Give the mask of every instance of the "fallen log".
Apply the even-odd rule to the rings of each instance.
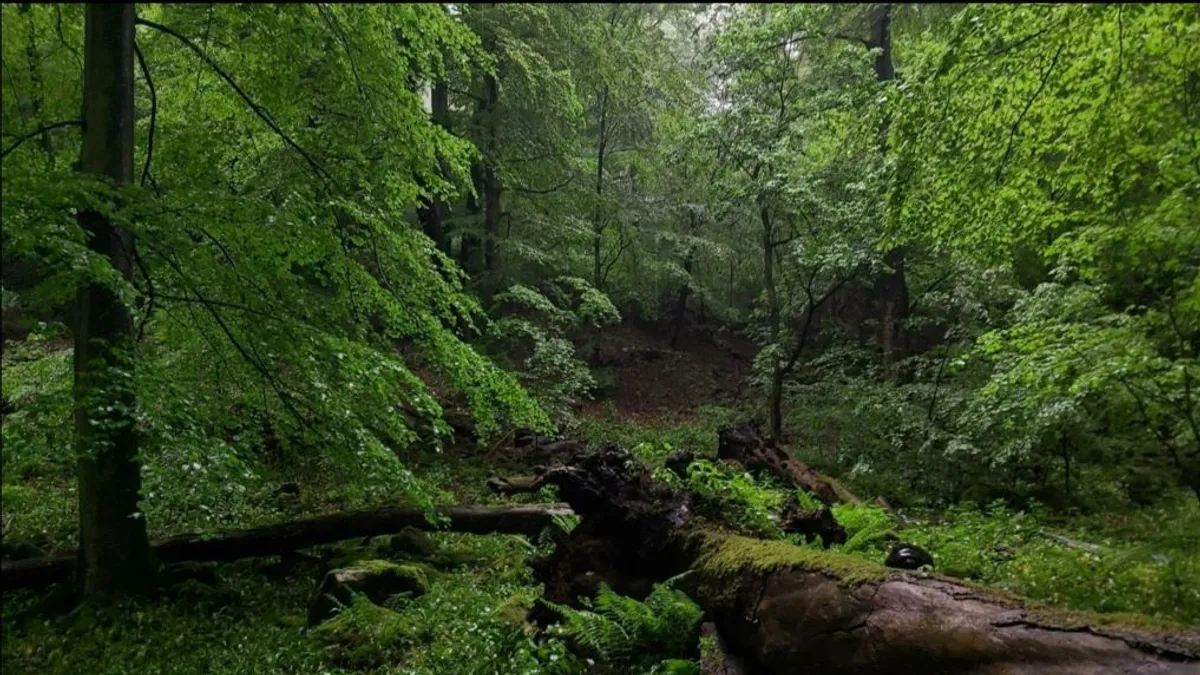
[[[741,536],[699,516],[691,494],[652,480],[627,452],[612,446],[541,472],[542,481],[553,485],[583,521],[548,556],[534,562],[535,577],[545,585],[546,599],[567,604],[605,583],[621,594],[645,597],[653,583],[683,574],[679,583],[703,608],[721,636],[723,651],[744,663],[745,671],[770,675],[799,672],[877,674],[919,672],[979,674],[1195,673],[1200,666],[1200,632],[1182,627],[1159,628],[1038,608],[1021,600],[931,574],[896,571],[843,554]]]
[[[227,561],[250,557],[286,554],[313,546],[349,539],[397,533],[407,527],[429,530],[443,529],[449,531],[482,534],[496,533],[535,536],[554,522],[555,516],[570,514],[571,510],[560,505],[544,506],[508,506],[500,507],[467,505],[436,508],[436,513],[448,521],[444,528],[429,522],[424,511],[414,507],[383,507],[352,512],[331,514],[252,529],[232,531],[214,535],[185,534],[158,541],[151,546],[159,562],[200,561]],[[53,557],[4,562],[0,568],[0,585],[5,590],[42,586],[67,579],[74,571],[77,561],[73,554]]]
[[[819,473],[794,457],[789,453],[763,437],[757,425],[753,423],[746,423],[718,431],[718,458],[735,461],[753,473],[762,473],[772,476],[786,485],[803,488],[827,505],[842,503],[861,503],[860,499],[834,479]]]

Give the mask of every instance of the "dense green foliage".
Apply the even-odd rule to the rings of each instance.
[[[869,503],[834,507],[849,539],[838,550],[877,562],[897,536],[930,549],[938,571],[1065,607],[1200,624],[1200,65],[1200,7],[1184,4],[501,4],[136,5],[132,185],[82,173],[86,5],[3,4],[0,327],[3,331],[0,523],[4,558],[75,551],[92,495],[81,495],[76,412],[97,411],[136,429],[142,518],[151,537],[251,527],[371,505],[554,501],[553,489],[501,499],[483,486],[520,428],[627,447],[658,479],[694,492],[707,515],[742,533],[779,540],[782,505],[818,506],[812,497],[717,460],[718,429],[752,418],[799,460],[840,480]],[[307,632],[296,622],[316,580],[310,573],[268,580],[251,561],[222,567],[218,586],[169,585],[167,597],[72,609],[61,590],[5,596],[3,659],[18,672],[695,673],[700,610],[667,585],[640,601],[605,590],[546,632],[525,621],[540,592],[526,563],[550,541],[438,535],[445,554],[427,595],[376,605],[359,598],[333,621]],[[75,387],[80,289],[109,288],[133,316],[130,369],[115,368],[92,389]],[[90,213],[133,238],[128,274],[88,239]],[[695,453],[682,478],[663,466],[676,449]],[[880,495],[911,521],[905,529],[869,500]],[[686,398],[712,370],[720,386]]]

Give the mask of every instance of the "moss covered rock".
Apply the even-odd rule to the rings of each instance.
[[[405,528],[398,534],[388,537],[386,542],[387,550],[394,555],[404,555],[423,558],[427,558],[437,552],[439,546],[428,533],[411,526]]]
[[[368,669],[399,661],[403,651],[411,642],[412,627],[401,615],[391,610],[375,605],[364,596],[360,595],[354,597],[345,609],[332,618],[322,623],[311,631],[312,636],[326,645],[332,660],[351,669]]]
[[[310,626],[318,624],[336,614],[339,607],[350,606],[356,594],[364,596],[371,602],[379,603],[396,594],[407,593],[414,597],[422,595],[429,590],[429,571],[422,565],[403,565],[381,560],[357,561],[353,566],[332,570],[326,574],[309,606],[308,622]]]

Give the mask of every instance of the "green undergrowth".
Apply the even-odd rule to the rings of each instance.
[[[46,606],[53,592],[4,594],[3,657],[6,673],[76,674],[183,673],[253,674],[258,673],[441,675],[511,673],[529,675],[553,675],[583,672],[567,667],[573,658],[557,638],[536,640],[524,616],[542,590],[532,582],[526,560],[537,549],[523,538],[503,535],[480,536],[440,533],[433,535],[444,571],[436,576],[427,593],[411,600],[400,596],[378,607],[360,598],[338,616],[314,630],[305,630],[305,611],[319,578],[316,568],[307,565],[286,576],[268,575],[271,559],[245,561],[217,567],[220,581],[215,588],[190,580],[159,598],[125,602],[101,609],[84,607],[61,613]],[[349,544],[317,550],[348,552]],[[368,545],[362,555],[375,555]]]
[[[579,423],[578,434],[580,439],[593,446],[614,443],[626,448],[631,448],[644,443],[660,447],[666,445],[693,451],[697,456],[715,458],[717,453],[717,430],[744,420],[745,413],[739,409],[714,405],[705,405],[687,413],[666,414],[648,421],[641,421],[622,418],[613,410],[602,416],[585,418]]]
[[[943,509],[910,512],[911,526],[900,530],[886,512],[872,504],[835,505],[834,516],[846,528],[848,540],[826,552],[793,536],[783,542],[775,514],[787,499],[797,498],[803,506],[815,506],[804,492],[790,493],[773,484],[719,462],[702,459],[693,462],[684,481],[661,466],[674,448],[669,438],[685,438],[698,432],[694,425],[684,430],[667,431],[660,427],[648,427],[642,438],[653,439],[631,445],[634,454],[653,471],[656,478],[679,487],[688,487],[717,507],[719,518],[744,533],[778,540],[765,542],[744,542],[749,548],[735,546],[715,559],[720,567],[735,567],[739,561],[760,569],[789,562],[807,566],[848,566],[846,570],[855,580],[871,576],[845,559],[879,565],[897,540],[913,543],[927,549],[935,559],[934,572],[1001,593],[1022,597],[1046,607],[1095,614],[1094,623],[1178,623],[1200,626],[1200,508],[1192,494],[1173,492],[1152,506],[1065,516],[1036,503],[1021,511],[999,502],[983,507],[966,504]]]

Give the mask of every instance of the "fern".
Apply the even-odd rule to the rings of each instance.
[[[643,602],[619,594],[602,585],[594,601],[582,599],[583,609],[577,609],[545,601],[547,605],[559,613],[563,620],[557,629],[561,634],[572,638],[599,659],[612,664],[626,665],[631,664],[652,665],[674,657],[688,656],[697,643],[699,627],[702,611],[685,593],[657,583],[648,597]]]
[[[864,550],[876,542],[885,539],[890,535],[894,536],[894,533],[888,524],[872,523],[872,524],[854,534],[848,540],[842,547],[842,551],[846,553],[858,552]]]

